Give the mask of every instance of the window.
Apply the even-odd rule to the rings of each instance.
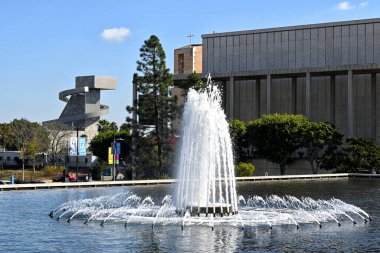
[[[178,72],[179,74],[183,74],[184,72],[184,66],[185,68],[184,64],[185,66],[184,61],[184,54],[182,53],[183,54],[178,54]]]
[[[7,161],[10,161],[11,159],[12,158],[8,156],[7,159]]]

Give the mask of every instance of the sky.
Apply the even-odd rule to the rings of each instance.
[[[166,53],[168,68],[173,72],[173,55],[175,49],[189,44],[188,34],[193,34],[192,43],[202,43],[201,35],[216,32],[224,32],[309,24],[380,17],[380,1],[374,0],[345,1],[323,0],[314,1],[252,0],[185,1],[171,0],[27,0],[0,0],[0,123],[8,123],[14,119],[24,118],[34,122],[57,119],[66,104],[57,98],[60,91],[75,88],[75,76],[98,75],[117,77],[118,83],[117,91],[101,91],[101,103],[110,106],[110,113],[102,118],[120,125],[125,122],[127,114],[125,107],[132,103],[132,77],[136,70],[136,62],[139,58],[139,49],[152,34],[158,36]]]

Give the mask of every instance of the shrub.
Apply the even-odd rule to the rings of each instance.
[[[252,174],[255,168],[253,164],[251,163],[246,163],[242,162],[235,166],[235,174],[237,177],[241,177],[252,176]]]
[[[64,169],[64,167],[62,166],[45,166],[43,170],[44,177],[45,176],[47,177],[56,176],[63,173]]]

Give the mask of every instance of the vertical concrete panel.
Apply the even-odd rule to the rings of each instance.
[[[313,67],[317,67],[318,65],[318,42],[319,44],[318,37],[318,30],[317,28],[315,29],[311,29],[311,33],[310,50],[311,50],[310,57],[310,66]]]
[[[373,63],[374,61],[374,47],[373,49],[374,43],[374,33],[373,24],[366,24],[366,29],[365,27],[366,32],[366,36],[365,34],[366,40],[366,59],[366,63]]]
[[[240,119],[240,86],[241,82],[236,80],[234,82],[233,90],[234,88],[233,105],[233,118],[236,119]]]
[[[347,83],[347,127],[347,135],[349,136],[353,136],[354,111],[353,108],[353,95],[354,97],[353,90],[353,72],[352,70],[348,70]]]
[[[260,79],[256,79],[255,82],[255,102],[256,114],[254,115],[254,119],[257,118],[259,118],[261,115],[261,99],[262,101],[261,92],[261,88]]]
[[[326,49],[325,58],[326,58],[325,61],[326,66],[332,66],[334,63],[334,28],[332,27],[327,27],[326,30],[326,43],[325,47]]]
[[[304,67],[303,66],[303,30],[296,30],[296,43],[295,41],[296,47],[295,53],[296,59],[296,68]]]
[[[303,63],[302,67],[310,67],[310,62],[311,64],[310,57],[311,52],[310,47],[310,29],[304,29],[303,32]]]
[[[254,43],[253,47],[254,49],[254,55],[253,53],[254,61],[253,59],[254,70],[258,70],[261,69],[261,62],[260,57],[261,53],[260,40],[260,34],[254,34]]]
[[[333,37],[334,43],[333,48],[334,56],[334,60],[333,58],[334,65],[338,65],[342,64],[342,27],[340,26],[336,26],[338,27],[334,27],[334,39]]]
[[[350,35],[349,26],[342,26],[342,53],[341,51],[342,57],[342,63],[340,64],[346,65],[350,63],[350,38],[349,33]]]
[[[379,64],[380,64],[380,23],[375,23],[374,26],[374,63]]]
[[[289,33],[288,31],[284,31],[282,32],[281,33],[281,66],[279,66],[283,69],[285,69],[289,68]]]
[[[247,36],[245,35],[240,35],[239,38],[239,67],[238,71],[246,71],[247,69]]]
[[[275,58],[274,60],[275,54],[275,50],[274,46],[275,46],[274,36],[275,38],[274,33],[268,33],[267,36],[267,54],[266,52],[267,63],[266,68],[269,69],[274,69],[275,67]]]
[[[253,34],[249,34],[248,36],[247,34],[247,71],[253,71],[254,69],[254,51],[253,38]]]
[[[326,58],[325,60],[326,52],[326,29],[324,28],[319,28],[318,31],[318,62],[317,66],[320,67],[324,67],[326,64]]]
[[[240,83],[239,88],[240,99],[239,104],[239,119],[243,121],[246,121],[247,119],[247,87],[246,82],[247,81],[243,80],[238,82]]]
[[[266,69],[267,67],[267,49],[268,45],[267,38],[267,33],[261,33],[260,36],[260,69]]]
[[[379,121],[380,117],[380,103],[378,102],[376,102],[375,107],[375,115],[376,115],[375,119],[377,119],[376,122],[376,142],[379,146],[380,142],[380,125]],[[375,97],[376,101],[380,101],[378,100],[380,97],[380,74],[376,74],[375,81]]]
[[[341,111],[342,103],[341,94],[342,90],[341,88],[342,80],[342,76],[336,76],[335,79],[335,120],[335,126],[341,131],[339,132],[343,134],[343,130],[341,126],[342,126],[341,121]]]
[[[365,64],[366,62],[366,25],[364,24],[362,25],[358,25],[357,38],[358,42],[357,40],[358,46],[357,44],[358,54],[358,60],[357,60],[359,64]]]
[[[214,45],[213,47],[214,38],[209,38],[208,41],[208,47],[207,45],[208,51],[207,59],[208,65],[208,69],[210,73],[214,72],[214,63],[213,59],[214,55]]]
[[[318,121],[318,81],[319,77],[313,77],[312,79],[311,77],[310,92],[310,112],[308,118],[311,121]]]
[[[296,86],[297,92],[297,101],[296,99],[297,107],[297,114],[305,114],[304,107],[305,109],[305,88],[304,90],[305,84],[305,77],[301,77],[297,79],[297,88]]]
[[[358,62],[358,26],[356,25],[350,25],[349,28],[350,29],[349,34],[350,47],[349,56],[350,64],[357,64]]]
[[[226,52],[227,60],[227,72],[232,72],[233,70],[233,36],[227,36],[227,54]]]
[[[220,71],[222,72],[226,72],[227,70],[227,37],[223,36],[222,38],[221,36],[220,43],[221,47],[220,54]]]
[[[230,81],[226,81],[225,92],[226,92],[225,96],[226,100],[225,105],[225,112],[227,116],[227,118],[232,118],[231,111],[231,98],[233,98],[233,96],[231,94],[231,83]]]
[[[207,62],[208,49],[207,44],[208,46],[208,40],[207,38],[203,38],[202,41],[202,49],[203,47],[202,54],[202,71],[206,73],[209,72],[208,61]]]
[[[220,73],[221,71],[221,65],[220,48],[220,37],[216,37],[215,39],[214,37],[214,48],[213,53],[214,71],[212,72]]]
[[[281,36],[281,32],[275,32],[274,35],[274,68],[277,69],[281,68],[282,58],[282,51]]]
[[[239,71],[240,65],[240,36],[233,36],[233,71]]]
[[[265,79],[260,79],[260,95],[261,93],[260,100],[260,115],[268,114],[267,111],[267,80]]]
[[[317,121],[325,121],[327,120],[325,116],[326,116],[326,105],[325,101],[326,97],[325,88],[326,86],[325,81],[325,77],[318,77],[317,83],[318,81],[317,98],[318,108]]]
[[[255,113],[255,102],[254,85],[254,81],[252,80],[248,80],[246,81],[247,103],[247,111],[246,120],[247,122],[251,120],[253,120]]]
[[[289,32],[289,40],[288,63],[288,68],[295,68],[296,66],[296,39],[295,35],[296,35],[294,30],[290,31]]]

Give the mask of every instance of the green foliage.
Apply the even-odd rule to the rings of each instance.
[[[138,73],[135,73],[133,77],[133,83],[136,87],[139,97],[134,103],[132,107],[127,107],[128,112],[137,114],[139,121],[135,121],[129,118],[129,127],[132,131],[133,135],[133,157],[135,158],[133,166],[148,167],[156,172],[156,176],[167,172],[165,170],[171,163],[173,150],[168,140],[169,140],[172,133],[168,123],[176,117],[178,110],[175,97],[170,96],[170,88],[173,83],[172,76],[166,66],[165,57],[165,53],[159,40],[155,35],[152,35],[143,45],[140,49],[140,59],[137,63],[137,69]]]
[[[46,177],[52,177],[62,174],[64,171],[64,167],[62,166],[45,166],[43,170],[43,175]]]
[[[111,124],[109,121],[105,120],[99,120],[98,127],[98,132],[103,132],[114,131],[118,131],[118,127],[116,123],[115,122],[111,122]]]
[[[375,144],[373,140],[362,138],[346,138],[346,144],[342,148],[343,153],[345,154],[340,160],[340,164],[338,164],[337,169],[338,172],[364,172],[368,173],[374,171],[380,172],[380,147]]]
[[[205,89],[206,87],[206,85],[202,80],[199,74],[197,74],[194,70],[194,72],[187,76],[187,80],[183,81],[180,85],[182,89],[182,96],[185,97],[186,97],[188,92],[190,88],[192,88],[197,91],[200,91]]]
[[[243,156],[243,152],[242,149],[245,143],[246,136],[247,132],[246,125],[242,121],[235,119],[233,119],[229,121],[229,127],[231,138],[233,143],[235,162],[240,162]]]
[[[240,177],[245,177],[252,176],[252,174],[255,168],[253,164],[251,163],[246,163],[242,162],[235,166],[235,176]]]
[[[338,131],[332,124],[324,122],[313,122],[307,121],[302,124],[301,130],[301,137],[302,145],[306,150],[306,157],[309,161],[314,174],[317,174],[321,161],[319,158],[322,152],[326,152],[326,155],[331,155],[328,153],[337,146],[341,144],[342,139],[342,135],[338,133]]]
[[[111,143],[115,140],[121,143],[121,153],[120,157],[124,163],[127,159],[127,155],[129,151],[130,147],[129,148],[130,142],[130,133],[125,131],[119,131],[121,132],[113,131],[109,131],[107,132],[101,132],[92,139],[89,145],[89,149],[92,151],[95,156],[97,156],[104,161],[108,161],[108,148],[111,147]],[[124,139],[122,140],[117,140],[119,139]]]
[[[307,120],[303,115],[272,114],[270,115],[266,115],[254,121],[248,122],[247,127],[248,137],[249,143],[256,147],[257,153],[274,162],[280,164],[281,174],[284,175],[286,166],[290,161],[291,154],[302,146],[301,139],[302,127]]]

